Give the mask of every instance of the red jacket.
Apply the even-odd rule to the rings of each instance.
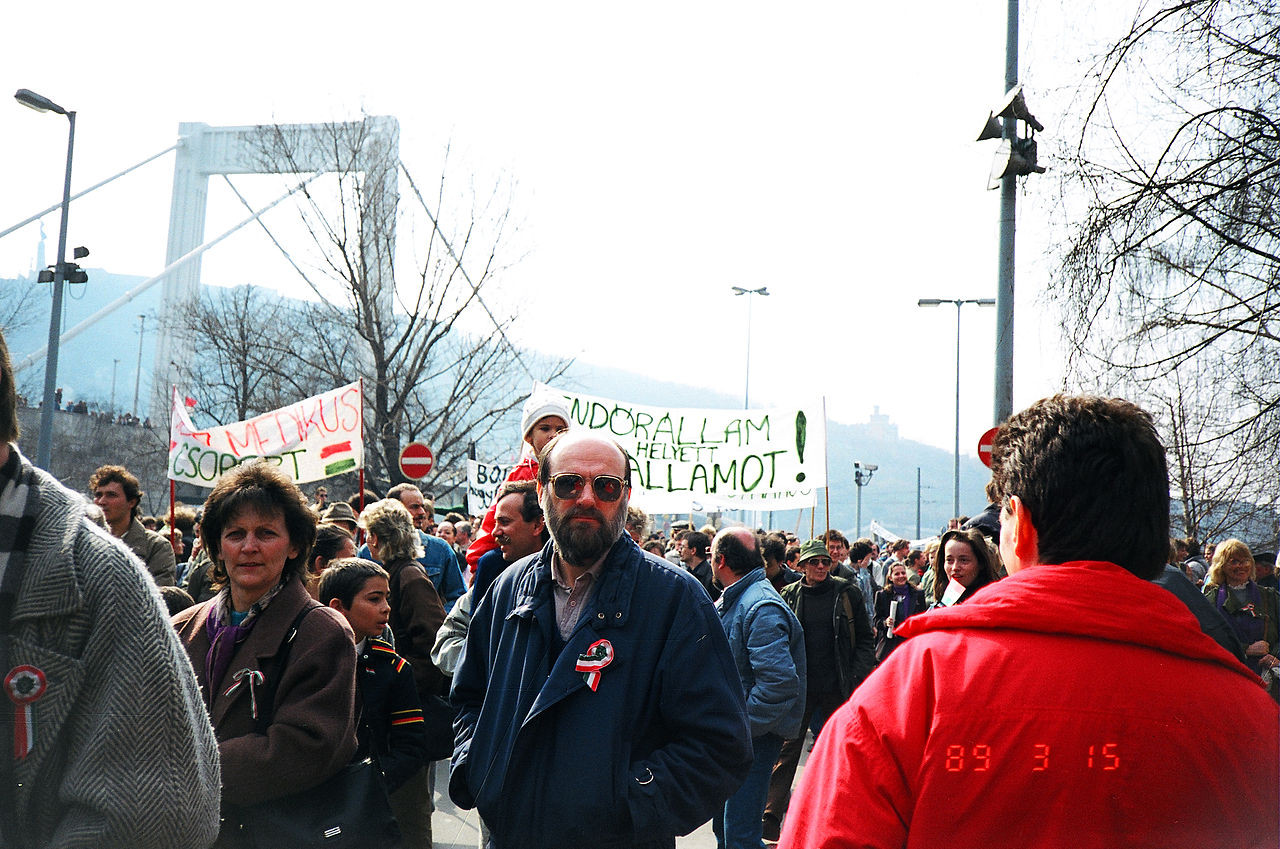
[[[781,849],[828,847],[1135,847],[1276,846],[1280,828],[1280,714],[1257,677],[1200,631],[1190,611],[1169,592],[1106,562],[1034,566],[981,590],[966,604],[911,617],[897,632],[909,637],[827,722],[792,800],[780,844]]]
[[[497,499],[490,505],[482,521],[480,529],[466,551],[466,559],[470,575],[469,582],[473,579],[480,557],[498,547],[493,535],[496,522],[495,517]],[[507,482],[537,479],[538,465],[536,458],[527,456],[511,469],[506,479]]]

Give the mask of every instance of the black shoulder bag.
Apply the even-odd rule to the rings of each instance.
[[[348,764],[320,785],[304,791],[250,806],[226,807],[223,829],[237,829],[245,845],[262,849],[306,849],[336,847],[347,849],[394,849],[402,844],[400,831],[390,807],[379,769],[370,758]],[[320,605],[315,605],[300,612],[293,622],[277,654],[273,679],[266,683],[256,727],[256,732],[265,734],[272,720],[276,690],[302,619]]]

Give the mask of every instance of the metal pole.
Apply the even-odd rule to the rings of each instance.
[[[994,396],[994,424],[998,425],[1012,414],[1014,303],[1015,262],[1016,200],[1017,177],[1010,175],[1002,180],[1001,191],[996,336],[996,353]],[[1006,46],[1005,91],[1012,90],[1018,83],[1018,35],[1019,13],[1018,0],[1008,0]],[[1011,117],[1004,119],[1004,137],[1011,145],[1017,136],[1017,120]]]
[[[856,513],[856,538],[861,538],[861,503],[862,497],[861,493],[862,489],[862,485],[860,482],[856,482],[857,492],[857,497],[856,502],[857,506]]]
[[[918,540],[922,538],[921,531],[921,467],[917,466],[917,505],[916,528],[915,538]]]
[[[961,373],[960,362],[961,350],[960,341],[962,301],[958,300],[954,302],[956,307],[956,369],[954,459],[954,484],[953,517],[958,517],[960,513],[960,461],[959,457],[960,445],[960,383]]]
[[[65,279],[65,254],[67,235],[75,125],[75,111],[66,111],[69,122],[69,133],[57,258],[54,275],[48,347],[47,351],[43,402],[37,449],[37,465],[50,472],[54,398],[56,389],[60,331],[63,303],[63,290]]]
[[[133,416],[137,419],[139,400],[140,380],[142,356],[143,344],[143,337],[145,330],[145,314],[139,315],[140,322],[139,341],[138,358],[135,376],[135,390],[132,411]]]
[[[749,385],[750,363],[751,339],[752,299],[753,292],[747,292],[748,311],[746,341],[746,345],[744,399],[744,410],[749,409]]]
[[[114,357],[113,362],[113,369],[111,395],[109,410],[114,418],[116,391],[116,382],[119,359]]]

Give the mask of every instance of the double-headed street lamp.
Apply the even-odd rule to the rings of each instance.
[[[996,306],[996,300],[991,298],[980,299],[919,299],[918,307],[934,307],[944,304],[954,304],[956,308],[956,382],[954,465],[954,489],[953,518],[960,516],[960,469],[959,465],[960,451],[960,325],[961,308],[965,303],[988,307]]]
[[[67,275],[67,266],[65,260],[76,113],[65,109],[47,98],[26,89],[19,89],[14,96],[23,105],[40,112],[53,112],[67,116],[69,123],[69,132],[60,226],[56,264],[54,268],[51,313],[46,362],[45,379],[36,463],[41,468],[50,471],[53,417],[59,349],[63,288]]]
[[[768,296],[770,294],[765,286],[754,289],[748,289],[738,286],[731,286],[732,290],[736,296],[746,295],[748,304],[747,330],[746,341],[746,368],[744,392],[744,409],[749,409],[749,376],[751,341],[751,309],[752,295]]]

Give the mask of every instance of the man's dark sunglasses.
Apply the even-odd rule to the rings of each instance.
[[[552,476],[550,480],[553,494],[559,499],[566,500],[578,498],[584,490],[587,478],[577,473],[563,473]],[[614,502],[620,500],[626,484],[622,478],[610,475],[597,475],[592,480],[592,489],[597,500],[604,502]]]

